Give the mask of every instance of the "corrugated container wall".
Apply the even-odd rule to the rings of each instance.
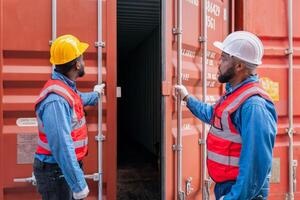
[[[1,91],[1,148],[0,155],[1,165],[0,178],[1,182],[0,189],[0,199],[40,199],[35,187],[28,183],[20,183],[14,182],[14,178],[26,178],[32,176],[32,167],[33,155],[37,141],[37,128],[35,123],[34,102],[45,81],[50,78],[52,67],[49,62],[49,42],[51,38],[51,1],[19,0],[0,0],[1,10]],[[116,128],[115,124],[116,118],[116,95],[115,91],[116,85],[116,0],[102,1],[103,42],[107,43],[103,51],[102,69],[103,73],[102,77],[107,86],[105,95],[103,99],[103,133],[106,137],[103,149],[103,157],[105,161],[103,165],[104,171],[110,173],[104,173],[104,195],[109,199],[114,199],[116,192]],[[72,34],[76,36],[82,41],[88,42],[90,46],[85,54],[86,74],[83,79],[79,79],[77,86],[80,91],[92,91],[93,86],[97,83],[97,49],[94,44],[97,40],[97,0],[88,1],[82,0],[66,0],[57,2],[57,35]],[[85,174],[92,174],[98,172],[97,151],[97,142],[94,138],[97,134],[97,107],[88,107],[87,112],[89,143],[89,153],[85,160]],[[89,181],[91,192],[89,199],[97,199],[97,182]]]
[[[289,126],[288,119],[288,57],[287,53],[288,45],[288,1],[280,0],[254,1],[256,0],[242,1],[208,0],[207,5],[208,50],[207,63],[207,74],[208,88],[207,101],[212,103],[219,97],[222,91],[216,80],[217,64],[216,55],[218,51],[212,46],[213,41],[223,39],[230,32],[234,30],[247,30],[255,33],[261,38],[265,47],[265,55],[263,59],[263,64],[258,71],[262,84],[273,98],[279,115],[278,132],[274,152],[273,168],[271,180],[270,199],[285,199],[289,192],[288,172],[289,156],[288,148],[289,144],[287,130]],[[163,79],[163,92],[165,96],[165,108],[166,165],[166,199],[174,199],[177,192],[177,157],[171,146],[177,142],[177,113],[176,102],[172,94],[172,85],[176,84],[177,78],[177,36],[171,31],[178,26],[177,11],[178,1],[165,1],[165,25],[163,29],[166,38],[163,53],[166,59],[165,66],[166,73]],[[201,49],[199,40],[202,35],[201,26],[202,1],[182,0],[182,79],[190,93],[202,99],[202,85],[201,74],[203,73],[201,55]],[[187,186],[189,182],[193,189],[186,198],[193,199],[201,196],[202,189],[201,180],[201,143],[203,138],[201,123],[193,117],[191,113],[183,105],[182,132],[183,156],[182,169],[182,189],[188,195]],[[300,47],[299,1],[293,0],[294,50],[294,80],[293,84],[294,88],[294,144],[293,148],[295,164],[297,165],[300,156],[299,145],[299,94],[296,89],[298,84]],[[295,166],[295,199],[299,199],[299,167]]]
[[[236,8],[236,29],[241,30],[247,30],[256,33],[262,40],[265,50],[263,64],[258,71],[260,78],[268,91],[273,97],[278,114],[278,136],[277,134],[273,158],[273,168],[271,180],[270,199],[285,199],[289,189],[289,172],[288,163],[289,153],[288,149],[289,143],[287,131],[289,124],[288,116],[289,112],[288,107],[289,98],[288,85],[289,79],[288,72],[289,70],[287,49],[289,48],[288,41],[288,1],[281,0],[271,1],[273,0],[263,1],[258,1],[252,0],[250,1],[237,1]],[[300,15],[300,1],[293,0],[293,37],[294,53],[293,78],[294,76],[293,87],[294,96],[293,98],[294,144],[293,148],[294,156],[294,160],[299,163],[300,155],[300,138],[299,134],[300,128],[300,105],[299,107],[300,97],[298,87],[300,83],[298,76],[300,73],[300,27],[299,23]],[[300,179],[300,170],[299,166],[295,166],[295,179],[296,183],[295,187],[295,199],[300,199],[300,187],[299,183]]]

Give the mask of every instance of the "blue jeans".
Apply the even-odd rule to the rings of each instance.
[[[217,183],[216,184],[214,190],[215,195],[216,199],[217,200],[218,200],[223,196],[230,192],[231,188],[235,183],[235,181],[225,181],[227,182]]]
[[[216,199],[217,200],[219,200],[221,197],[225,195],[231,191],[231,187],[235,184],[235,181],[225,181],[227,182],[217,183],[216,184],[214,190],[215,195]],[[262,195],[260,195],[253,199],[254,200],[263,200],[264,198],[263,199]]]
[[[69,187],[63,175],[61,170],[57,164],[52,164],[43,162],[38,159],[35,158],[33,165],[34,176],[35,176],[37,183],[37,189],[38,191],[41,195],[43,200],[73,200],[73,193]],[[79,163],[81,167],[82,167],[82,163]]]

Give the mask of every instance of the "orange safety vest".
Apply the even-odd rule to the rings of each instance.
[[[239,161],[242,144],[241,136],[234,125],[231,120],[231,114],[235,112],[242,104],[245,101],[250,97],[254,95],[259,95],[263,98],[267,100],[272,102],[272,101],[268,94],[260,87],[258,83],[252,83],[254,82],[243,85],[231,94],[224,100],[217,103],[214,108],[213,115],[211,122],[212,125],[209,131],[207,139],[207,162],[208,172],[211,178],[216,182],[222,182],[232,180],[236,180],[239,172]]]
[[[77,159],[78,160],[82,160],[87,153],[88,145],[87,147],[88,142],[88,138],[85,114],[83,109],[83,105],[81,97],[73,90],[63,82],[59,80],[55,80],[49,79],[40,93],[38,98],[35,103],[35,110],[38,104],[44,100],[50,93],[55,93],[63,97],[68,103],[73,110],[73,115],[71,121],[71,126],[72,128],[71,135],[73,142]],[[51,155],[51,151],[49,146],[45,132],[43,123],[37,114],[39,135],[37,148],[36,153],[39,154]]]

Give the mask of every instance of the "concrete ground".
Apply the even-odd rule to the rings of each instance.
[[[155,156],[142,147],[136,144],[132,143],[122,147],[122,151],[120,151],[118,156],[122,156],[119,160],[118,167],[118,191],[117,200],[160,200],[160,184],[158,162]]]

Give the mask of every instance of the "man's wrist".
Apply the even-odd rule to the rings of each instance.
[[[183,101],[187,102],[187,101],[189,97],[189,95],[186,95],[183,99]]]

